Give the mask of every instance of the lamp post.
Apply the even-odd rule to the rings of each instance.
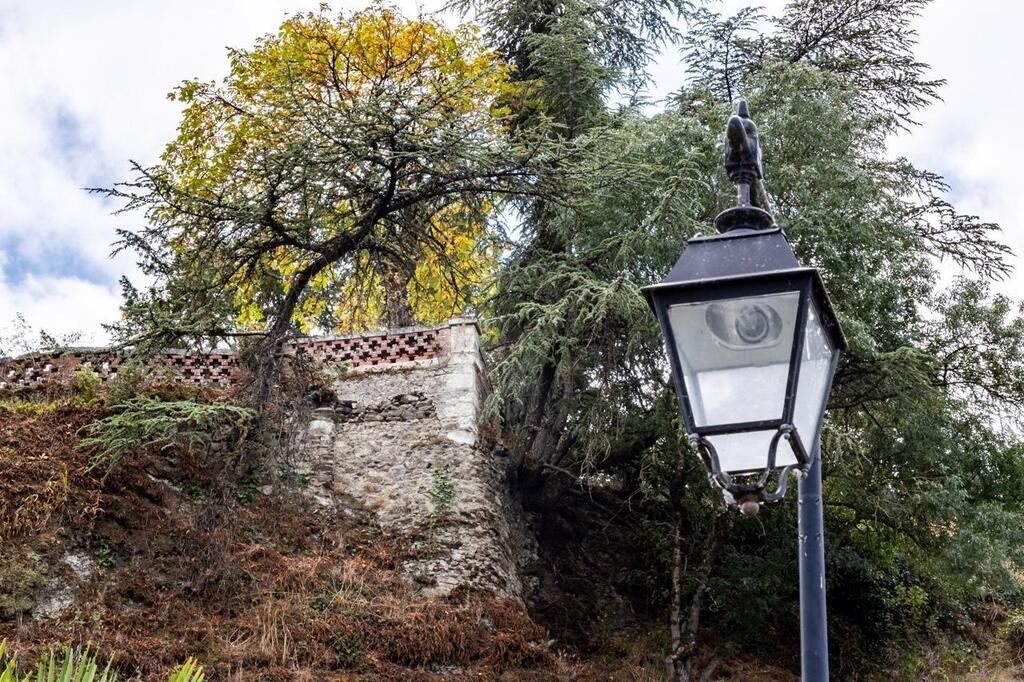
[[[761,158],[756,129],[742,100],[726,127],[725,166],[730,180],[738,186],[738,205],[721,213],[714,221],[719,234],[693,237],[664,281],[643,289],[662,327],[684,425],[714,484],[722,489],[726,502],[747,515],[757,514],[764,503],[783,499],[791,473],[799,476],[799,555],[802,669],[804,682],[820,682],[828,679],[823,530],[819,436],[832,379],[845,340],[817,270],[801,266],[782,232],[766,209]]]

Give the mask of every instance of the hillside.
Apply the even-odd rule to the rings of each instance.
[[[175,664],[196,656],[211,680],[661,680],[664,628],[655,618],[608,608],[618,553],[602,554],[599,544],[622,532],[601,519],[605,534],[586,537],[588,507],[550,483],[548,493],[561,499],[558,518],[574,520],[576,540],[557,533],[555,515],[539,526],[539,588],[527,603],[486,590],[460,589],[445,596],[429,596],[408,570],[445,552],[436,533],[444,522],[399,531],[384,529],[371,512],[351,502],[325,505],[310,494],[309,481],[270,466],[271,454],[259,439],[239,440],[241,433],[220,427],[208,443],[182,441],[171,447],[141,448],[109,469],[95,466],[96,448],[81,447],[91,425],[118,412],[80,389],[61,396],[32,395],[5,399],[0,410],[0,533],[5,551],[0,576],[0,637],[23,662],[63,645],[86,645],[123,675],[161,681]],[[939,679],[1016,680],[1011,652],[995,634],[1002,617],[997,611],[991,628],[976,631],[978,650],[921,662]],[[779,668],[728,657],[711,680],[795,680],[791,647],[777,650]],[[231,399],[229,393],[157,383],[147,389],[157,401],[197,401],[196,405]],[[890,679],[917,679],[922,668],[894,672]]]
[[[67,399],[55,401],[6,401],[0,409],[0,529],[5,550],[0,576],[0,637],[23,662],[63,645],[86,645],[123,674],[160,681],[175,664],[196,656],[211,680],[657,680],[660,675],[660,638],[612,637],[586,652],[559,645],[531,617],[520,601],[466,590],[442,599],[420,595],[402,566],[431,552],[430,546],[412,550],[409,538],[382,533],[369,512],[353,507],[324,508],[308,496],[302,481],[264,478],[264,472],[233,457],[209,457],[209,450],[184,448],[139,454],[123,461],[107,476],[90,468],[90,451],[79,447],[82,429],[111,412]],[[792,680],[792,675],[738,664],[743,679]]]
[[[447,670],[467,679],[488,678],[497,672],[530,669],[534,679],[559,679],[542,631],[516,602],[467,592],[445,600],[417,597],[399,565],[413,556],[400,538],[384,536],[363,511],[320,507],[283,480],[265,486],[256,471],[229,458],[209,458],[199,450],[141,454],[123,462],[108,476],[88,470],[89,454],[78,447],[79,429],[107,413],[102,408],[45,406],[0,410],[0,456],[5,474],[0,485],[0,520],[5,554],[0,576],[0,635],[25,660],[42,650],[62,643],[89,644],[103,657],[113,657],[119,669],[153,680],[190,655],[200,658],[212,679],[317,679],[344,672],[343,679],[428,679]]]

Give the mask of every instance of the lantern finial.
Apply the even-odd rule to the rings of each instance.
[[[763,170],[762,155],[756,126],[749,116],[749,109],[745,100],[739,100],[736,114],[731,116],[726,124],[725,137],[724,165],[730,181],[737,185],[737,206],[724,212],[715,219],[716,227],[723,232],[736,228],[765,229],[772,227],[774,221],[768,212],[767,197],[763,184]]]

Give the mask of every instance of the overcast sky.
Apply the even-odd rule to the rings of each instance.
[[[111,215],[112,206],[80,188],[107,185],[128,175],[128,158],[150,164],[174,134],[180,108],[164,96],[185,78],[217,79],[226,72],[225,46],[249,47],[256,36],[274,29],[287,14],[316,7],[318,3],[289,0],[90,0],[0,0],[0,331],[20,312],[34,325],[54,332],[83,331],[90,342],[105,341],[99,325],[118,316],[118,277],[135,273],[131,257],[108,258],[115,228],[137,225],[137,217]],[[1017,90],[1017,18],[1024,18],[1024,5],[1008,0],[936,0],[919,23],[919,58],[933,66],[933,75],[948,79],[942,101],[919,115],[923,126],[893,142],[892,151],[947,177],[957,209],[1001,223],[1006,242],[1024,254],[1024,208],[1014,165],[1024,160],[1024,136],[1016,130],[1022,94]],[[678,54],[667,52],[653,66],[655,98],[677,89],[685,78]],[[1001,288],[1010,294],[1022,289],[1024,270],[1016,257],[1019,272]],[[763,2],[769,13],[783,6],[782,0]],[[727,11],[746,3],[729,0],[718,5]],[[416,2],[398,2],[400,7],[414,13]],[[348,1],[334,5],[354,8],[364,3]]]

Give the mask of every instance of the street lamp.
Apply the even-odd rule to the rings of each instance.
[[[716,485],[723,488],[727,502],[745,513],[756,513],[762,503],[783,498],[790,472],[806,473],[811,463],[810,451],[818,437],[836,362],[845,341],[816,268],[803,268],[769,213],[752,202],[763,202],[760,157],[754,128],[741,101],[739,115],[731,117],[727,133],[726,165],[730,178],[740,186],[740,205],[722,212],[714,221],[721,234],[693,238],[663,282],[644,288],[663,330],[684,424]],[[767,488],[772,475],[779,474],[775,490]]]
[[[713,483],[723,489],[726,502],[746,514],[756,514],[763,503],[783,499],[790,474],[800,473],[800,551],[802,644],[805,681],[827,680],[827,636],[825,626],[824,559],[820,485],[820,431],[832,379],[845,340],[817,270],[801,266],[785,236],[767,211],[757,131],[742,100],[726,127],[725,166],[730,180],[738,186],[738,205],[721,213],[714,221],[719,234],[693,237],[664,281],[643,289],[662,327],[685,428],[705,464]]]

